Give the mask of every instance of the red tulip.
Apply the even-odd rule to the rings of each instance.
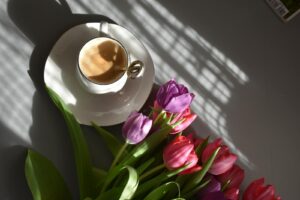
[[[219,147],[221,147],[209,171],[211,174],[215,175],[219,175],[226,172],[227,171],[231,168],[237,159],[237,156],[229,151],[229,148],[225,145],[222,144],[222,140],[220,139],[216,139],[215,141],[207,145],[203,152],[202,157],[202,162],[205,163],[216,149]]]
[[[164,149],[163,156],[164,163],[167,168],[171,170],[179,168],[185,165],[189,164],[189,167],[181,173],[185,174],[190,172],[191,173],[197,171],[201,169],[201,167],[197,165],[198,161],[198,158],[194,150],[194,146],[193,144],[187,137],[183,136],[177,136],[172,142],[168,144],[166,148]]]
[[[229,185],[227,187],[228,189],[233,188],[239,188],[244,178],[245,174],[244,170],[237,165],[233,165],[233,167],[231,168],[226,172],[218,176],[217,177],[217,178],[223,185],[230,181]]]
[[[230,188],[226,190],[225,189],[224,195],[227,200],[238,200],[239,198],[239,189],[237,188]]]
[[[243,200],[281,200],[281,199],[278,195],[276,198],[275,194],[275,190],[273,186],[272,185],[268,185],[264,186],[264,178],[260,178],[260,179],[255,180],[249,185],[245,191],[243,196]]]

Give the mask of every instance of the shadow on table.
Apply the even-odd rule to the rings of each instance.
[[[73,158],[72,147],[68,137],[66,125],[58,110],[53,105],[45,91],[43,76],[45,62],[52,47],[61,34],[70,28],[76,25],[88,22],[92,22],[107,21],[114,24],[112,20],[105,16],[92,14],[73,14],[65,0],[9,0],[7,7],[9,16],[14,23],[33,44],[34,49],[30,58],[29,68],[28,72],[37,90],[33,96],[32,115],[33,122],[30,131],[31,147],[44,155],[54,163],[65,178],[74,198],[78,199],[79,196],[77,187],[76,174],[74,167],[75,163]],[[0,154],[11,155],[9,160],[18,155],[18,162],[9,162],[13,166],[7,167],[13,170],[18,169],[18,172],[14,176],[23,177],[21,181],[16,178],[12,179],[9,174],[1,175],[1,184],[3,187],[0,192],[5,191],[6,195],[6,199],[27,199],[29,192],[24,181],[24,174],[22,169],[19,173],[19,168],[24,168],[25,152],[23,147],[12,147],[0,151]],[[97,152],[102,156],[95,156],[94,161],[97,165],[106,166],[110,158],[96,134],[92,131],[90,127],[83,127],[91,152]],[[16,192],[15,188],[18,187],[27,189],[25,197],[20,193]],[[10,184],[12,180],[18,183]]]
[[[20,146],[15,144],[22,144],[23,142],[19,137],[15,135],[12,131],[1,122],[0,123],[0,156],[1,160],[0,181],[0,199],[20,199],[21,196],[23,200],[24,199],[31,199],[30,194],[26,183],[24,171],[24,166],[26,150],[25,147]]]

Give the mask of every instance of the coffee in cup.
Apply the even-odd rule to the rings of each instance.
[[[92,40],[85,44],[81,51],[79,56],[79,60],[78,60],[81,73],[89,80],[97,84],[109,84],[114,82],[121,78],[126,71],[128,63],[128,57],[126,51],[122,45],[117,41],[107,37],[100,37]]]
[[[80,81],[86,90],[92,93],[101,94],[120,91],[124,86],[128,79],[135,79],[142,73],[144,65],[142,61],[136,60],[131,62],[128,54],[126,49],[120,42],[113,38],[109,37],[109,30],[108,32],[109,23],[105,22],[100,22],[100,36],[96,38],[92,39],[83,45],[79,52],[77,68],[77,74]]]

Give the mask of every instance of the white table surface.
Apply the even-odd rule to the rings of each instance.
[[[161,84],[174,77],[180,82],[188,85],[196,95],[193,110],[200,116],[195,126],[199,135],[205,136],[210,133],[217,137],[223,137],[226,142],[240,157],[240,163],[246,170],[247,177],[243,187],[252,179],[264,176],[267,182],[274,185],[278,194],[285,200],[300,198],[300,155],[298,150],[300,138],[300,93],[300,61],[299,57],[300,47],[300,16],[285,24],[280,21],[263,0],[257,1],[221,1],[217,0],[203,1],[146,1],[88,0],[82,1],[26,0],[5,0],[0,2],[0,160],[0,200],[31,199],[25,180],[23,171],[26,148],[30,147],[49,157],[60,170],[74,195],[74,199],[78,199],[73,157],[70,143],[63,120],[42,89],[41,73],[44,59],[56,38],[67,28],[74,24],[86,21],[96,21],[102,18],[95,14],[107,15],[117,23],[130,29],[146,44],[154,60],[156,71],[156,81]],[[95,133],[84,127],[89,145],[96,165],[105,166],[110,159]],[[30,68],[34,84],[26,72]]]

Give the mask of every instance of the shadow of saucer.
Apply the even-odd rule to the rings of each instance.
[[[52,47],[58,38],[67,30],[76,25],[89,22],[95,22],[106,21],[112,23],[116,23],[108,17],[102,15],[88,14],[73,14],[70,9],[70,8],[65,0],[9,0],[7,6],[9,17],[23,33],[35,46],[30,59],[29,68],[28,72],[37,89],[43,89],[44,84],[43,77],[44,65],[47,57]]]

